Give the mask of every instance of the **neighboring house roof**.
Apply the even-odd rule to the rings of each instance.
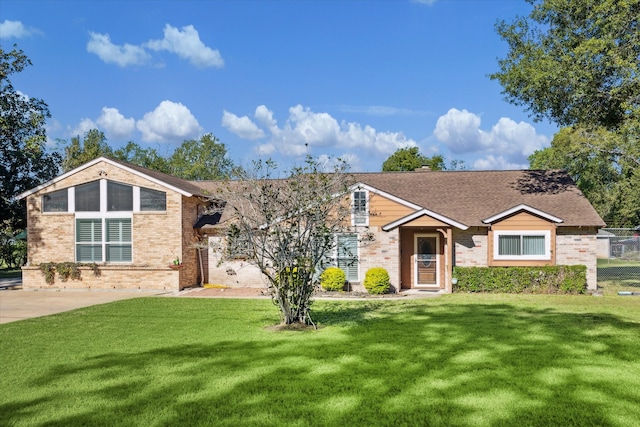
[[[534,211],[541,211],[550,218],[559,219],[562,226],[606,226],[603,221],[586,198],[578,189],[568,174],[558,170],[543,171],[537,170],[516,170],[512,171],[434,171],[359,173],[354,174],[356,181],[360,182],[430,211],[468,226],[488,226],[483,221],[507,212],[521,205],[525,205]]]

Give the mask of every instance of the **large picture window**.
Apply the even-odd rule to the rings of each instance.
[[[494,259],[501,260],[548,260],[551,258],[550,253],[550,231],[496,231],[494,235]]]

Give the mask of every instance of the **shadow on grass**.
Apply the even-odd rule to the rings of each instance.
[[[84,358],[81,363],[61,361],[30,384],[34,389],[53,387],[57,392],[17,403],[0,404],[0,420],[7,424],[55,426],[92,425],[208,425],[476,425],[632,425],[639,417],[640,380],[629,373],[630,365],[638,369],[640,325],[606,314],[577,314],[517,307],[506,304],[444,304],[369,302],[348,305],[330,302],[314,304],[315,319],[325,328],[303,333],[278,333],[263,331],[256,338],[200,344],[172,344],[145,351],[119,350]],[[64,409],[40,424],[33,424],[33,412],[41,405]],[[83,389],[65,387],[79,382]]]

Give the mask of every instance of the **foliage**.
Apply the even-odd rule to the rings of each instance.
[[[586,290],[586,267],[582,265],[559,265],[558,266],[522,267],[454,267],[454,275],[458,280],[453,287],[453,292],[515,293],[574,294],[583,294]]]
[[[535,152],[529,157],[530,167],[534,169],[563,169],[567,171],[606,223],[614,227],[632,227],[640,224],[640,190],[640,168],[625,157],[615,155],[622,143],[620,135],[602,128],[592,130],[570,127],[561,129],[554,137],[551,146]],[[593,150],[594,146],[604,147],[600,150]]]
[[[13,233],[10,228],[6,228],[5,231],[0,231],[0,265],[3,263],[10,268],[20,267],[26,263],[27,249],[26,240],[18,239],[15,238]]]
[[[637,122],[639,118],[640,99],[638,95],[640,88],[640,34],[638,23],[640,16],[640,0],[528,0],[534,7],[528,17],[518,17],[512,24],[501,20],[496,27],[498,35],[510,45],[507,56],[499,61],[500,71],[489,76],[501,84],[509,102],[526,107],[537,120],[547,118],[561,126],[582,125],[618,129],[628,120]]]
[[[317,330],[277,331],[270,327],[278,318],[267,300],[255,299],[183,298],[136,298],[0,325],[1,355],[6,362],[1,377],[0,426],[167,426],[171,425],[268,426],[302,425],[319,426],[635,426],[640,418],[640,376],[632,373],[640,371],[640,298],[549,295],[455,294],[429,299],[316,301],[313,314],[322,327]]]
[[[128,142],[125,147],[118,149],[113,152],[113,157],[116,159],[168,174],[172,173],[168,159],[162,156],[153,148],[148,148],[144,149],[134,142]]]
[[[41,99],[26,96],[15,89],[8,77],[12,74],[22,72],[27,66],[31,65],[31,61],[14,45],[13,50],[7,52],[0,47],[0,227],[1,231],[25,229],[26,223],[26,209],[24,203],[14,200],[15,196],[55,177],[58,173],[61,157],[56,153],[49,153],[46,149],[46,134],[45,121],[50,115],[47,104]]]
[[[107,157],[113,157],[113,151],[107,143],[106,137],[103,132],[96,129],[91,129],[85,133],[82,141],[79,136],[73,137],[70,144],[65,147],[65,141],[58,140],[58,144],[63,146],[65,155],[63,161],[63,171],[67,172],[76,168],[94,159],[102,156]]]
[[[295,167],[286,173],[286,179],[277,179],[277,167],[273,161],[255,161],[252,172],[240,171],[239,180],[229,182],[217,197],[226,203],[225,208],[234,214],[229,224],[230,230],[246,239],[246,259],[257,266],[267,280],[273,303],[279,308],[283,324],[313,324],[310,316],[311,298],[314,291],[314,280],[323,261],[335,248],[335,234],[342,232],[348,227],[351,211],[347,202],[350,187],[354,179],[346,173],[348,166],[343,161],[337,161],[333,170],[327,173],[316,159],[309,157],[303,166]]]
[[[418,147],[406,147],[397,150],[385,160],[382,166],[382,171],[412,171],[420,168],[423,166],[427,166],[432,170],[442,170],[446,169],[443,156],[439,155],[435,155],[430,158],[420,153]]]
[[[76,280],[81,280],[81,267],[90,268],[93,272],[94,276],[100,276],[100,271],[98,265],[95,263],[85,263],[65,262],[59,263],[49,262],[39,264],[40,269],[45,278],[45,282],[50,285],[55,284],[55,276],[57,272],[60,279],[64,282],[68,281],[69,279]]]
[[[227,153],[226,146],[211,134],[205,134],[198,140],[187,140],[179,147],[175,151],[169,159],[170,174],[184,179],[193,180],[218,180],[230,177],[234,170],[234,165],[231,159],[227,157]]]
[[[390,278],[387,270],[381,267],[374,267],[367,270],[363,284],[365,288],[371,294],[385,294],[389,292],[390,286]]]
[[[337,267],[329,267],[324,270],[320,276],[320,284],[323,289],[327,291],[342,291],[346,282],[346,276],[343,270]]]
[[[227,156],[226,146],[211,134],[206,134],[198,140],[186,140],[168,157],[164,157],[152,148],[144,148],[133,142],[128,142],[126,146],[114,151],[108,144],[104,133],[96,129],[92,129],[85,133],[83,140],[78,136],[71,139],[69,144],[62,140],[57,141],[65,153],[63,168],[65,172],[73,169],[101,156],[113,158],[188,180],[218,180],[227,178],[236,170],[236,166]]]

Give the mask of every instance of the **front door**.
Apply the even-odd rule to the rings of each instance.
[[[418,287],[439,287],[438,267],[439,259],[437,255],[439,246],[439,236],[434,234],[414,234],[414,284]]]

